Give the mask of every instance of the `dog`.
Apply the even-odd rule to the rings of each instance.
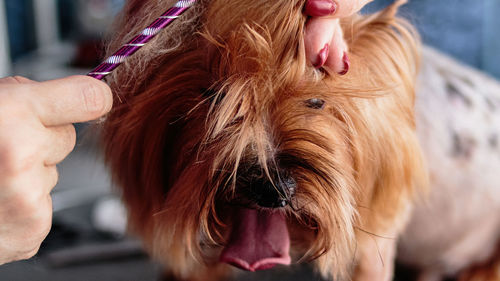
[[[415,86],[419,60],[419,39],[411,25],[396,16],[397,8],[406,1],[399,1],[379,13],[364,16],[358,15],[342,21],[352,64],[350,72],[344,76],[313,68],[305,59],[304,30],[307,20],[302,11],[306,0],[201,0],[166,31],[124,64],[109,80],[115,95],[115,106],[102,125],[105,155],[128,209],[130,230],[143,240],[146,248],[153,257],[165,265],[169,280],[201,281],[222,280],[234,272],[230,265],[252,271],[303,261],[311,262],[325,278],[335,280],[391,280],[398,241],[410,219],[416,198],[428,189],[428,172],[416,132],[415,109]],[[144,21],[152,20],[173,1],[152,1],[130,0],[118,24],[118,33],[109,45],[114,50],[141,30]]]

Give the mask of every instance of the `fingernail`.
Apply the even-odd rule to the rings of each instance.
[[[341,75],[344,75],[348,73],[350,66],[350,61],[348,56],[346,52],[344,52],[344,55],[342,60],[343,60],[344,65],[344,69],[340,72],[337,74]]]
[[[314,17],[318,17],[330,15],[335,13],[337,9],[337,6],[335,2],[331,0],[308,0],[305,6],[305,13],[306,15]]]
[[[316,68],[320,68],[325,64],[328,57],[329,51],[329,44],[325,44],[324,48],[320,50],[316,63],[315,62],[313,66]]]

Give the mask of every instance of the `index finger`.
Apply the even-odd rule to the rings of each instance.
[[[110,89],[105,83],[90,77],[82,76],[74,76],[66,78],[31,84],[27,85],[32,93],[30,100],[42,123],[46,126],[58,126],[73,123],[84,122],[97,119],[108,112],[112,106],[112,94]]]
[[[362,9],[364,6],[374,0],[308,0],[304,9],[305,14],[311,16],[316,17],[320,17],[327,16],[335,18],[342,18],[350,16]]]

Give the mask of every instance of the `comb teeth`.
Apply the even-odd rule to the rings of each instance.
[[[175,5],[175,7],[182,8],[188,7],[192,6],[195,2],[195,0],[182,0],[178,1]]]
[[[152,36],[158,34],[160,32],[161,28],[147,28],[143,30],[142,35],[148,36]]]
[[[123,62],[126,58],[126,56],[122,56],[116,55],[118,56],[113,56],[109,57],[106,61],[106,63],[114,64],[118,64]]]

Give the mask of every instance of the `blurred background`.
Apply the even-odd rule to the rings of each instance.
[[[124,235],[124,213],[115,197],[109,176],[98,150],[93,132],[84,124],[78,124],[78,144],[73,154],[59,166],[60,181],[54,191],[54,224],[52,230],[37,256],[31,260],[0,266],[0,280],[52,280],[113,280],[158,280],[162,268],[148,261],[137,241]],[[40,81],[76,74],[84,74],[100,62],[103,51],[103,39],[111,27],[113,18],[120,10],[126,0],[0,0],[0,77],[19,75]],[[434,47],[473,67],[479,69],[500,80],[500,0],[414,0],[402,9],[402,14],[418,26],[425,43]],[[391,0],[376,0],[365,8],[365,12],[375,11],[392,2]],[[280,276],[280,280],[312,280],[310,276],[302,278],[290,276]],[[260,280],[266,280],[266,274],[259,275]]]

